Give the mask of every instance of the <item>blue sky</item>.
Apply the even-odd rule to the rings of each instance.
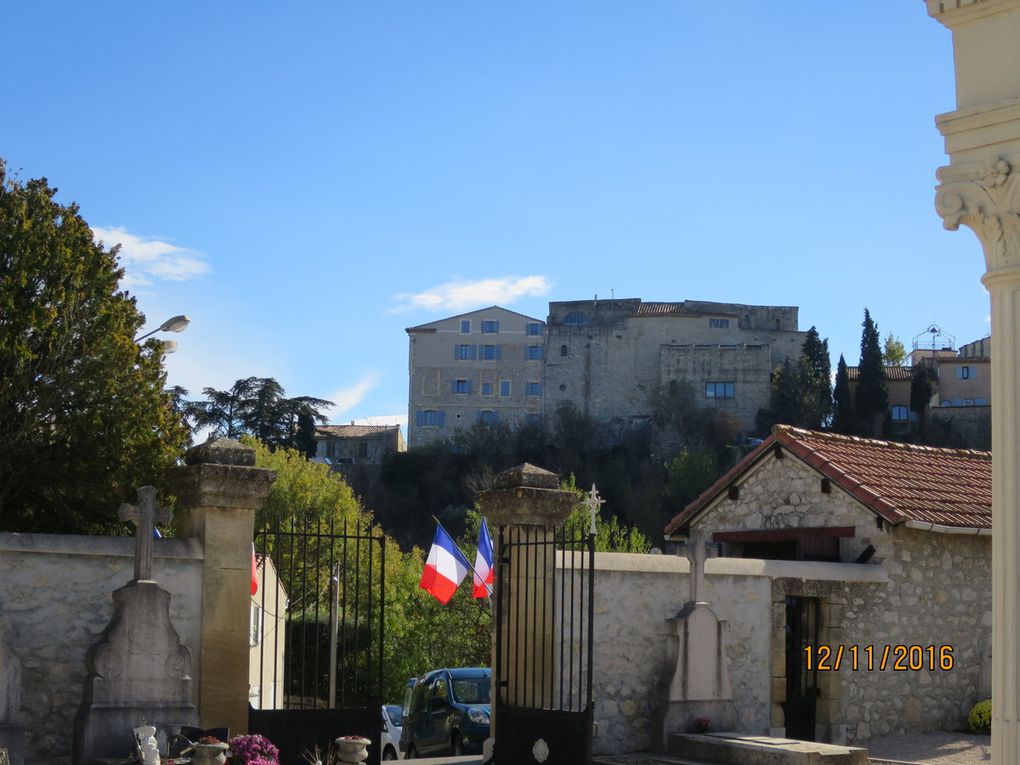
[[[548,301],[616,296],[661,301],[691,299],[800,306],[801,329],[814,325],[830,340],[833,367],[841,352],[857,363],[863,307],[907,344],[934,321],[963,344],[987,334],[989,315],[980,245],[970,232],[947,233],[933,210],[934,169],[947,162],[933,116],[955,108],[950,33],[926,15],[924,3],[887,0],[711,3],[683,0],[628,2],[348,2],[86,3],[41,1],[0,7],[6,76],[0,81],[0,154],[22,178],[47,176],[109,245],[121,241],[128,282],[152,326],[179,312],[193,319],[167,363],[170,381],[197,392],[252,375],[277,377],[290,394],[332,398],[334,421],[407,415],[407,327],[493,303],[545,319]]]

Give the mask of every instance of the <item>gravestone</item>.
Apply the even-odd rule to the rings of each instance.
[[[21,723],[21,664],[19,659],[9,650],[3,637],[4,632],[0,624],[0,750],[5,752],[9,761],[8,765],[24,765],[24,727]]]
[[[170,594],[152,580],[153,530],[156,524],[170,521],[170,511],[156,506],[154,487],[138,488],[138,506],[122,505],[119,512],[120,519],[133,521],[137,525],[134,579],[113,593],[114,613],[100,640],[87,652],[83,699],[75,719],[73,762],[77,765],[88,765],[97,758],[124,757],[134,752],[134,728],[144,723],[169,731],[198,722],[197,711],[191,700],[191,655],[170,620]]]
[[[704,532],[692,531],[688,546],[687,556],[690,563],[688,600],[675,617],[666,620],[667,657],[666,662],[668,684],[665,709],[659,745],[664,749],[669,734],[693,732],[697,718],[708,718],[715,731],[732,729],[736,721],[726,653],[728,624],[717,617],[705,599],[705,562],[707,555]]]

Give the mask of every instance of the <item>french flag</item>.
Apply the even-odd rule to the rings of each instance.
[[[493,550],[490,536],[484,516],[481,521],[474,571],[472,598],[481,598],[490,596],[494,579],[493,574]]]
[[[449,601],[464,578],[470,566],[466,558],[442,526],[438,525],[419,585],[444,605]]]

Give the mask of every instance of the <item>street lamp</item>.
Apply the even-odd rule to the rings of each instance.
[[[183,331],[189,325],[190,321],[186,315],[177,315],[167,320],[157,328],[134,339],[134,342],[138,342],[158,332],[171,332],[178,333]],[[174,341],[164,341],[165,345],[173,344],[176,350],[176,345]]]

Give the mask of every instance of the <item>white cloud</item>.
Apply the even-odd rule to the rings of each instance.
[[[393,298],[401,304],[394,308],[393,312],[421,309],[435,312],[444,311],[462,311],[496,304],[509,305],[523,297],[534,297],[548,294],[551,289],[551,283],[547,277],[538,275],[521,277],[509,276],[471,281],[456,281],[448,282],[418,293],[398,293]]]
[[[154,281],[185,281],[209,272],[211,268],[202,258],[200,253],[157,239],[147,239],[131,233],[121,227],[93,227],[93,234],[108,248],[120,244],[119,257],[126,274],[121,281],[121,287],[131,289],[152,285]]]
[[[371,390],[377,386],[381,380],[381,374],[375,370],[365,375],[353,385],[337,390],[323,398],[334,402],[334,406],[325,408],[324,412],[332,421],[359,404]]]

